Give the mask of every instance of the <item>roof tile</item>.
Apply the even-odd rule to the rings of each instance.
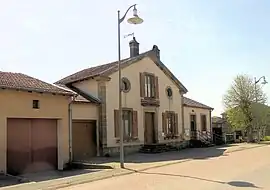
[[[73,93],[69,91],[62,89],[52,84],[50,84],[40,80],[21,73],[4,72],[0,71],[0,88],[4,88],[13,89],[30,91],[43,92],[59,94],[68,95],[72,95]]]
[[[82,70],[66,77],[54,83],[57,84],[62,84],[66,85],[77,82],[83,80],[98,76],[108,76],[112,73],[118,71],[118,61],[114,61],[116,62],[113,62],[97,66]],[[178,87],[186,93],[187,91],[186,87],[181,83],[161,61],[156,58],[156,54],[153,49],[150,50],[140,54],[137,56],[121,60],[121,67],[123,67],[127,66],[144,58],[145,57],[149,57],[154,60],[155,63],[162,69],[164,73],[168,76],[175,82]]]
[[[98,66],[92,67],[79,71],[64,78],[54,83],[57,84],[66,84],[71,83],[93,77],[101,75],[106,75],[106,74],[118,69],[118,61],[117,61],[105,64],[103,64]],[[122,65],[127,64],[131,62],[133,62],[143,57],[149,53],[150,51],[143,53],[138,56],[121,60],[121,63]]]
[[[206,105],[191,99],[186,97],[184,97],[184,99],[182,100],[184,100],[183,104],[187,106],[200,108],[207,109],[214,109]]]

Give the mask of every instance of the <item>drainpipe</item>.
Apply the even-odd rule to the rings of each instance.
[[[184,96],[185,95],[181,94],[181,100],[182,98],[181,102],[182,100],[181,107],[181,111],[182,125],[182,137],[185,142],[186,138],[185,134],[186,136],[185,131],[185,120],[184,116],[185,118],[184,111]]]
[[[212,141],[213,141],[213,137],[212,124],[212,111],[214,110],[210,109],[209,112],[209,116],[210,128],[210,132]]]
[[[68,106],[68,110],[69,126],[69,163],[71,164],[73,159],[72,150],[72,103],[77,95],[76,96],[72,96]]]

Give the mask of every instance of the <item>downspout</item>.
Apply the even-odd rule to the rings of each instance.
[[[210,112],[209,116],[210,128],[210,132],[212,141],[213,141],[213,137],[212,124],[212,118],[211,113],[212,115],[212,109],[210,109],[209,112]]]
[[[185,118],[184,111],[184,96],[185,95],[181,94],[181,111],[182,125],[182,140],[185,141],[186,139],[186,137],[185,134],[186,136],[185,131],[185,120],[184,116]]]
[[[69,102],[68,109],[69,127],[69,163],[71,164],[73,160],[72,147],[72,103],[77,95],[76,95],[71,97],[71,101]]]

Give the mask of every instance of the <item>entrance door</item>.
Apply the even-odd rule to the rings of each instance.
[[[72,142],[73,158],[76,161],[80,161],[89,160],[89,158],[96,156],[97,147],[96,146],[96,127],[95,122],[86,121],[82,121],[76,120],[77,121],[73,121],[72,128],[72,134],[73,138]]]
[[[190,125],[191,139],[197,139],[197,130],[196,119],[196,115],[190,115]]]
[[[155,142],[154,127],[154,119],[155,113],[151,112],[145,112],[145,125],[144,130],[145,144],[153,144]]]

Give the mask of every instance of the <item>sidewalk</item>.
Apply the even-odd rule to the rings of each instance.
[[[86,171],[82,174],[68,177],[64,177],[56,179],[48,180],[40,182],[33,182],[25,183],[17,185],[4,187],[0,189],[15,190],[37,190],[35,189],[49,190],[71,186],[103,179],[110,178],[116,176],[126,175],[133,173],[137,171],[143,171],[148,169],[160,167],[169,165],[177,163],[186,162],[195,159],[207,159],[213,157],[217,157],[237,151],[241,151],[247,149],[257,148],[263,146],[268,146],[264,144],[250,144],[244,143],[240,144],[229,145],[228,147],[222,146],[217,147],[188,149],[183,150],[176,152],[170,152],[158,154],[137,154],[126,157],[126,162],[125,167],[128,169],[123,169],[119,168],[119,162],[114,158],[103,158],[94,160],[97,164],[101,164],[113,167],[115,169],[100,170],[94,171],[92,170]]]

